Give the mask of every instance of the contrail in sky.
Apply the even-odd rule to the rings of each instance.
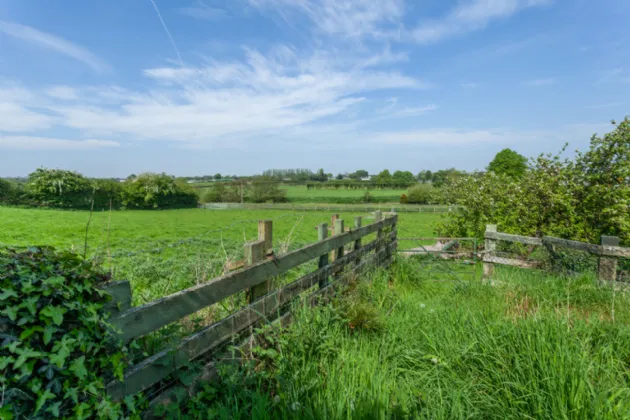
[[[152,4],[166,33],[179,59],[181,65],[183,66],[184,64],[181,55],[177,46],[169,30],[166,25],[156,4],[154,0],[149,0]]]

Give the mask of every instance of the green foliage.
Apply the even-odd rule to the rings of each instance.
[[[491,171],[498,175],[502,175],[514,178],[521,178],[525,173],[527,169],[527,158],[508,148],[506,148],[499,152],[488,166],[488,171]]]
[[[400,204],[407,204],[409,203],[408,196],[406,194],[402,194],[400,198]]]
[[[627,241],[630,236],[630,120],[626,119],[611,132],[601,137],[593,136],[589,150],[584,153],[578,153],[574,160],[562,160],[559,156],[543,155],[532,161],[530,169],[519,179],[489,172],[483,175],[474,175],[452,183],[444,190],[444,197],[447,203],[462,206],[451,213],[441,228],[444,234],[482,237],[486,224],[498,224],[500,231],[531,236],[550,235],[596,243],[602,235],[616,235]]]
[[[142,173],[132,180],[125,181],[122,203],[125,208],[132,209],[159,209],[195,207],[198,199],[192,188],[183,183],[178,183],[173,177],[166,174]]]
[[[210,203],[227,202],[227,189],[224,183],[216,182],[212,186],[204,196],[202,201],[206,203]]]
[[[93,193],[94,205],[94,209],[101,210],[109,209],[111,204],[111,209],[119,209],[122,205],[124,197],[124,190],[122,185],[119,181],[106,179],[97,179],[93,181],[94,188]]]
[[[349,173],[349,177],[354,180],[359,180],[362,178],[368,177],[369,175],[368,171],[364,170],[358,170],[354,172],[350,174]]]
[[[465,173],[467,172],[458,170],[454,168],[448,169],[435,171],[432,175],[429,171],[427,175],[431,174],[431,180],[434,186],[439,188],[449,183],[454,182],[468,175]]]
[[[89,179],[76,172],[66,170],[38,168],[35,172],[29,174],[28,181],[28,189],[31,195],[44,206],[63,208],[89,208],[93,191],[93,186]]]
[[[286,199],[286,191],[279,188],[277,183],[272,182],[272,180],[264,177],[260,177],[253,181],[250,194],[248,196],[249,201],[255,203],[262,203],[271,202],[275,203],[288,201]]]
[[[103,308],[107,298],[96,286],[108,278],[75,254],[54,252],[51,248],[31,248],[20,253],[9,249],[0,251],[0,282],[2,293],[0,302],[2,349],[0,353],[0,381],[3,392],[3,410],[16,418],[44,419],[53,417],[76,418],[122,418],[123,412],[121,405],[110,400],[104,392],[105,383],[114,378],[122,379],[126,356],[123,347],[108,329],[107,315]]]
[[[384,170],[374,177],[373,181],[380,184],[388,184],[392,182],[393,178],[389,170]]]
[[[407,197],[407,202],[410,204],[427,204],[432,203],[433,194],[432,193],[432,188],[430,185],[420,184],[414,186],[409,189]]]
[[[409,171],[395,171],[392,177],[392,179],[395,183],[404,184],[412,184],[416,182],[416,179],[414,175]]]
[[[362,202],[365,203],[370,203],[374,201],[374,197],[371,195],[369,191],[366,191],[363,196],[362,198]]]

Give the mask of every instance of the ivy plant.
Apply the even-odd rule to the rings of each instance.
[[[121,379],[127,360],[125,349],[107,324],[108,312],[103,308],[110,297],[97,287],[108,277],[78,255],[66,252],[58,252],[51,248],[31,248],[24,250],[0,249],[0,419],[87,418],[107,418],[116,419],[135,415],[133,400],[129,399],[122,403],[113,402],[105,393],[105,383],[115,378]]]

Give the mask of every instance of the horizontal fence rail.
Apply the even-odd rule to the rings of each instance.
[[[397,249],[397,215],[392,215],[382,220],[381,211],[376,211],[374,223],[362,227],[360,216],[355,219],[354,228],[344,228],[344,221],[333,215],[333,236],[327,237],[328,229],[325,223],[318,228],[319,241],[281,256],[275,256],[272,247],[272,229],[270,221],[259,221],[259,240],[245,245],[245,267],[204,283],[137,307],[131,307],[131,290],[129,282],[122,281],[105,285],[102,289],[113,297],[107,308],[113,314],[110,322],[124,342],[129,342],[182,319],[242,291],[248,291],[249,304],[244,308],[184,338],[175,346],[161,351],[143,360],[126,371],[123,381],[114,381],[107,385],[108,394],[118,400],[132,394],[146,390],[197,358],[213,353],[235,337],[241,335],[260,323],[277,318],[286,307],[302,293],[318,285],[320,294],[325,290],[332,290],[346,275],[358,273],[371,266],[388,265]],[[276,290],[268,290],[271,279],[286,273],[290,270],[310,261],[318,261],[317,269]],[[363,245],[361,239],[376,233],[376,239]]]
[[[543,246],[553,254],[558,247],[587,253],[598,257],[598,277],[600,281],[606,282],[617,281],[617,258],[630,258],[630,248],[619,246],[620,238],[613,236],[602,236],[600,245],[546,236],[539,238],[516,235],[497,232],[497,225],[487,225],[485,233],[485,252],[483,256],[484,267],[483,268],[484,278],[491,278],[494,272],[494,264],[499,264],[525,268],[540,268],[544,265],[542,261],[534,261],[498,256],[496,250],[498,241],[527,245],[531,247]]]
[[[371,212],[379,210],[384,211],[389,211],[401,213],[447,213],[456,208],[455,206],[439,205],[393,205],[389,204],[377,205],[362,204],[334,205],[327,204],[317,205],[297,205],[278,203],[273,204],[269,203],[262,204],[248,203],[207,203],[199,205],[200,208],[220,210],[233,209],[266,210],[316,211],[322,211],[331,212],[335,211],[340,212],[346,211],[355,212],[361,211],[366,212]]]

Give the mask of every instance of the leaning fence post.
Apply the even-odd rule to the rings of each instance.
[[[362,217],[357,215],[354,219],[354,228],[356,229],[361,228],[362,224]],[[359,251],[362,246],[362,239],[360,238],[356,240],[355,240],[354,244],[353,251]],[[356,257],[355,265],[357,266],[360,264],[361,260],[360,256]]]
[[[601,282],[612,282],[616,281],[617,273],[617,259],[608,257],[600,257],[598,263],[598,280]],[[615,236],[601,236],[600,243],[603,246],[619,246],[620,242],[620,238]]]
[[[260,240],[258,241],[250,242],[245,245],[245,261],[247,266],[255,265],[263,260],[263,253],[265,245],[264,241]],[[263,281],[259,284],[255,285],[248,290],[248,301],[249,303],[253,302],[260,297],[268,293],[270,287],[271,279]]]
[[[486,238],[485,243],[483,270],[483,279],[490,279],[494,274],[494,264],[489,262],[485,262],[486,258],[490,256],[494,256],[496,249],[496,242],[494,239],[490,239]],[[497,232],[497,225],[486,225],[486,232]]]
[[[322,223],[318,225],[318,241],[324,241],[328,236],[328,223]],[[327,266],[329,261],[328,254],[327,252],[319,257],[318,268],[321,269]],[[326,276],[319,281],[319,288],[324,288],[328,283],[328,276]]]

